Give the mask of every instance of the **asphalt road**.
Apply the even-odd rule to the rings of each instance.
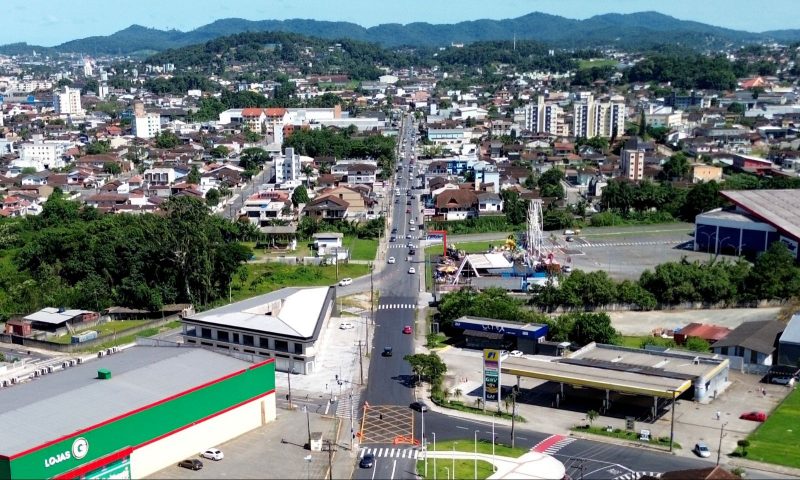
[[[380,295],[376,310],[373,341],[368,384],[363,398],[372,408],[382,406],[396,406],[400,409],[407,409],[409,404],[414,401],[413,375],[408,363],[402,359],[405,355],[414,353],[413,335],[403,334],[403,326],[414,326],[420,280],[425,271],[423,252],[418,248],[414,257],[409,262],[408,249],[392,247],[390,242],[387,257],[392,256],[396,258],[396,264],[387,264],[381,273],[372,278]],[[419,206],[415,195],[410,208],[412,213],[406,214],[406,191],[410,181],[408,169],[413,153],[412,148],[406,148],[402,157],[402,179],[395,184],[401,190],[397,204],[392,198],[392,227],[397,229],[397,244],[403,245],[409,242],[419,245],[419,240],[406,240],[406,234],[419,235],[419,230],[409,232],[409,217],[419,218]],[[372,469],[355,469],[353,479],[381,479],[414,478],[414,460],[410,458],[396,458],[378,457]],[[401,138],[405,138],[408,146],[412,143],[414,129],[408,116],[404,122]],[[406,449],[410,445],[396,446],[388,442],[362,446],[371,448]],[[392,356],[383,356],[384,347],[392,347]],[[411,433],[398,427],[396,434],[401,435]],[[413,274],[407,272],[412,265],[417,271]],[[384,420],[382,415],[376,420],[379,426]]]

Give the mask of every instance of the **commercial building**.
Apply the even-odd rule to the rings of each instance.
[[[778,364],[781,365],[796,367],[800,366],[800,314],[794,314],[781,334],[778,341]]]
[[[254,364],[193,347],[152,347],[136,346],[119,352],[67,366],[0,390],[0,418],[4,433],[0,448],[0,478],[13,479],[49,478],[142,478],[188,457],[195,457],[207,448],[224,442],[275,419],[275,372],[272,360]]]
[[[321,332],[329,320],[333,310],[335,299],[335,287],[316,287],[312,288],[286,288],[199,313],[182,317],[184,341],[190,345],[199,345],[220,352],[244,358],[273,358],[277,370],[307,374],[315,371],[315,364]]]
[[[548,326],[543,324],[521,324],[517,322],[506,322],[478,317],[463,316],[453,322],[453,328],[461,329],[466,340],[467,347],[480,349],[489,348],[494,348],[506,350],[518,350],[529,354],[539,353],[539,345],[544,339],[548,332]]]
[[[785,244],[796,259],[800,242],[800,211],[797,207],[797,191],[790,189],[769,190],[725,191],[719,193],[734,206],[729,209],[717,209],[697,215],[695,222],[694,250],[712,253],[756,254],[766,251],[771,243],[779,241]]]

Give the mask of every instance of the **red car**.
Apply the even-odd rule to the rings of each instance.
[[[403,332],[405,334],[410,334],[412,333],[412,329],[411,326],[407,325],[405,327],[404,325]]]
[[[760,411],[750,411],[752,412],[743,413],[739,418],[741,419],[759,422],[764,422],[767,418],[767,413]]]

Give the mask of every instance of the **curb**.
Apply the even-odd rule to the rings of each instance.
[[[636,447],[649,450],[672,455],[678,455],[674,452],[671,452],[667,449],[651,445],[626,440],[608,436],[591,434],[592,433],[578,433],[570,430],[569,436],[574,438],[595,441],[600,441],[603,443],[608,443],[630,447]]]
[[[728,463],[728,466],[735,467],[739,467],[747,469],[751,469],[780,474],[800,477],[800,468],[791,467],[773,464],[733,457]]]

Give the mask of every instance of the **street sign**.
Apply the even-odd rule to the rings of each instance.
[[[484,349],[483,375],[484,408],[487,401],[496,401],[499,407],[501,400],[501,355],[499,350],[493,349]]]

